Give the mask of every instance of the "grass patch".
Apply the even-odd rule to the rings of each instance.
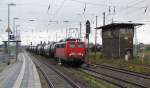
[[[69,68],[68,66],[67,70],[65,67],[60,67],[61,69],[62,70],[66,72],[68,72],[66,73],[70,75],[74,78],[76,79],[74,80],[80,80],[80,82],[83,82],[81,83],[85,85],[89,87],[87,88],[116,88],[118,87],[114,85],[102,80],[96,78],[86,73],[81,71],[80,69],[76,68],[77,69],[73,68]]]
[[[128,60],[130,61],[126,61],[123,59],[110,59],[102,58],[102,55],[99,51],[97,54],[95,59],[95,54],[93,53],[89,53],[89,56],[86,57],[89,57],[90,62],[94,64],[107,64],[118,68],[125,69],[131,71],[139,72],[143,73],[147,73],[150,74],[150,66],[146,66],[146,65],[150,65],[150,52],[149,50],[145,50],[147,51],[144,51],[145,56],[143,62],[141,58],[136,58]]]
[[[78,70],[75,74],[74,73],[75,77],[79,78],[84,81],[88,84],[90,88],[115,88],[118,86],[115,86],[112,84],[106,82],[102,80],[97,79],[83,72],[79,71]]]

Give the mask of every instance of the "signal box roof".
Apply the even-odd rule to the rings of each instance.
[[[16,40],[18,41],[14,40],[12,41],[8,41],[11,42],[22,42],[20,40]],[[9,42],[7,41],[1,41],[4,42]]]
[[[133,28],[135,26],[140,26],[145,24],[135,23],[113,23],[99,27],[98,27],[94,29],[107,29],[116,27],[119,28]]]

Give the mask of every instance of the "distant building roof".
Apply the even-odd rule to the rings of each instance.
[[[99,27],[95,28],[96,29],[107,29],[115,27],[131,27],[143,25],[145,24],[135,23],[113,23]]]

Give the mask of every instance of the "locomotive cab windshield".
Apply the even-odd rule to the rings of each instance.
[[[82,42],[78,42],[78,48],[84,48],[84,43]]]
[[[75,43],[74,42],[70,42],[69,47],[70,48],[75,48]]]

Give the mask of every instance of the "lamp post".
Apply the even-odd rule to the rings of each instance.
[[[21,41],[19,37],[20,37],[18,31],[18,27],[20,27],[20,25],[17,25],[15,26],[16,30],[16,62],[18,59],[18,51],[19,43],[18,45],[19,42],[17,41]]]
[[[20,18],[15,17],[14,19],[13,17],[13,33],[16,39],[16,26],[15,21],[19,19]]]
[[[1,22],[4,20],[0,19],[0,23]]]
[[[20,38],[19,37],[20,33],[19,35],[18,27],[20,27],[20,25],[16,25],[16,41],[19,41]]]
[[[66,40],[68,36],[68,30],[66,25]],[[71,21],[66,21],[68,20],[64,21],[62,22],[64,23],[69,23]]]
[[[8,26],[6,30],[7,33],[8,31],[8,54],[10,57],[9,48],[9,43],[10,41],[9,36],[10,32],[12,32],[10,28],[10,6],[15,6],[17,4],[11,3],[9,4],[8,5]]]
[[[27,21],[31,22],[35,22],[37,20],[33,19],[31,19]],[[31,38],[27,41],[30,41],[31,40],[32,42],[33,38],[34,37],[29,37]],[[33,34],[33,27],[32,29],[32,36]]]
[[[10,31],[11,33],[10,24],[10,6],[15,6],[17,4],[11,3],[9,4],[8,5],[8,28],[6,29],[9,29],[5,31],[9,33]]]

